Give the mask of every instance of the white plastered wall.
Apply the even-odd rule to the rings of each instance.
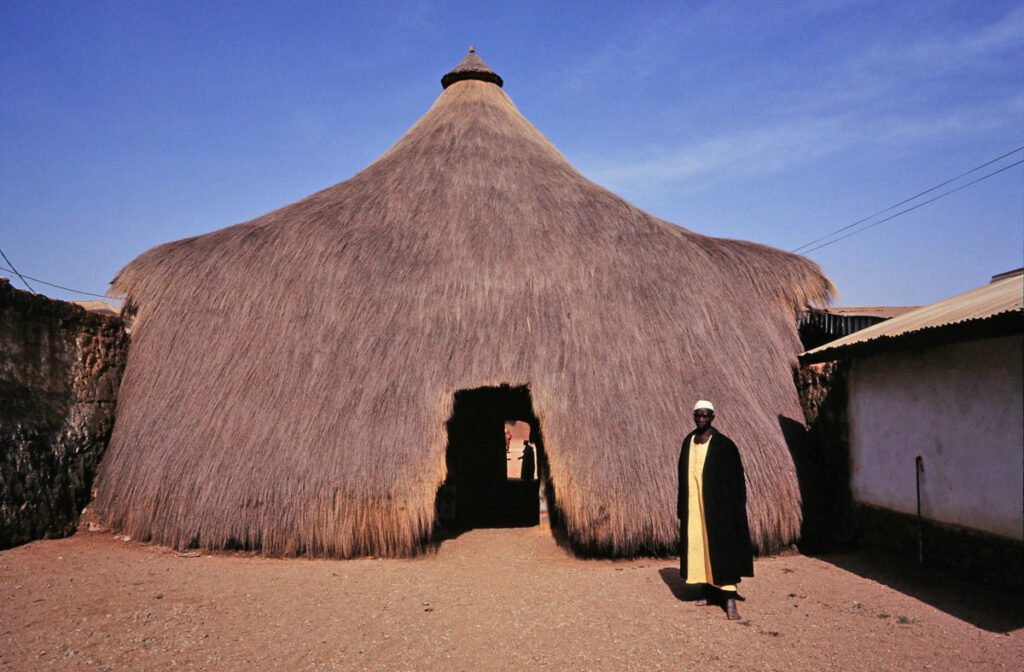
[[[1024,365],[1024,338],[1020,335],[868,356],[853,360],[850,374],[849,406],[852,488],[854,500],[907,514],[916,514],[915,457],[922,455],[924,468],[921,480],[922,515],[926,518],[1024,541]]]

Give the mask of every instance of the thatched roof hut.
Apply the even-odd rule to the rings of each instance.
[[[800,347],[794,323],[797,310],[827,299],[832,285],[810,260],[761,245],[700,235],[647,214],[586,178],[516,109],[495,73],[473,52],[444,79],[445,90],[425,115],[381,157],[352,178],[246,223],[155,247],[125,266],[112,285],[137,317],[115,428],[98,480],[97,509],[108,524],[137,538],[214,549],[241,544],[271,555],[397,555],[419,550],[435,524],[435,499],[451,463],[449,435],[456,396],[480,388],[517,391],[531,418],[541,436],[539,471],[567,538],[576,546],[616,555],[667,547],[677,539],[675,461],[697,397],[715,400],[722,429],[737,441],[746,462],[753,541],[762,552],[793,542],[800,526],[800,494],[780,423],[802,416],[791,373]]]

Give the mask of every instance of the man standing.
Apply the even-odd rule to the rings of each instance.
[[[535,465],[534,449],[529,439],[525,439],[523,453],[519,459],[523,461],[521,468],[521,479],[525,481],[532,481],[534,477]]]
[[[729,620],[740,620],[736,602],[736,586],[742,576],[753,577],[753,562],[746,508],[746,489],[743,467],[738,450],[732,441],[712,427],[714,408],[709,401],[701,400],[696,403],[693,414],[696,428],[683,439],[678,465],[679,485],[677,512],[681,527],[681,561],[680,572],[688,584],[701,584],[704,596],[697,605],[724,605]]]

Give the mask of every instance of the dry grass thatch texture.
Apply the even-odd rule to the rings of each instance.
[[[620,555],[669,544],[677,537],[675,463],[697,397],[715,400],[721,429],[739,444],[747,471],[752,536],[760,550],[775,549],[794,540],[800,525],[799,489],[779,421],[802,416],[790,373],[798,350],[794,310],[828,299],[832,285],[810,260],[751,243],[705,237],[651,216],[582,177],[494,83],[470,79],[452,83],[423,117],[381,158],[347,181],[246,223],[156,247],[131,262],[117,277],[113,291],[124,295],[138,315],[113,438],[98,481],[98,509],[108,523],[137,538],[216,549],[240,542],[270,555],[398,555],[416,552],[433,525],[436,490],[445,477],[446,424],[455,390],[502,384],[528,385],[543,429],[552,480],[569,535],[578,543]]]

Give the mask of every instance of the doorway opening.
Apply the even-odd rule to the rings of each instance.
[[[539,490],[541,480],[546,480],[547,470],[539,419],[534,413],[528,387],[503,385],[456,391],[452,415],[447,423],[448,441],[446,456],[448,476],[437,493],[437,521],[447,529],[454,530],[483,527],[523,527],[537,525],[540,519]],[[521,465],[531,457],[524,454],[524,439],[529,441],[536,470],[529,476]],[[511,436],[506,442],[506,430]]]
[[[532,429],[527,422],[520,420],[505,420],[506,459],[506,479],[510,481],[515,480],[531,480],[535,478],[536,472],[535,466],[536,462],[536,445],[532,435]],[[529,444],[530,449],[526,450]]]

